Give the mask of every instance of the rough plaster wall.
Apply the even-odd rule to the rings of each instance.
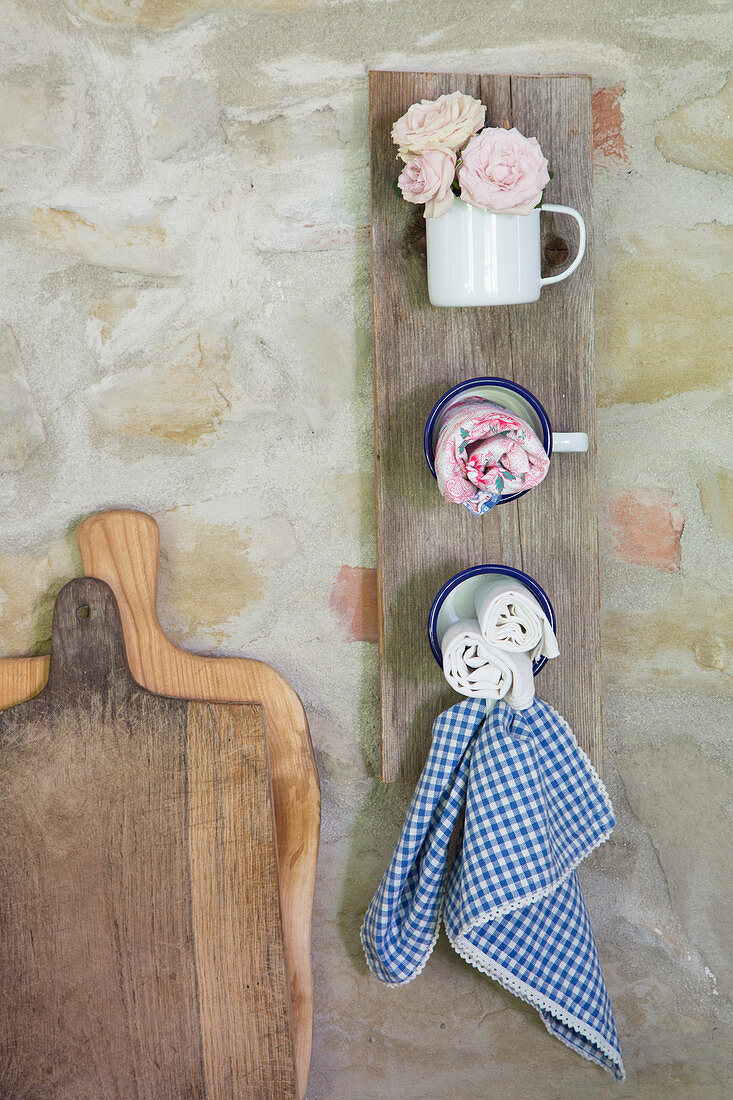
[[[308,709],[323,784],[324,813],[314,932],[317,1013],[310,1097],[367,1100],[581,1097],[713,1098],[733,1095],[733,917],[731,831],[733,759],[728,712],[731,536],[730,412],[725,400],[730,189],[732,88],[724,66],[731,33],[723,3],[452,0],[447,6],[431,0],[0,0],[3,33],[0,206],[2,305],[0,343],[0,652],[7,655],[44,649],[53,595],[80,568],[72,532],[82,515],[110,506],[133,505],[157,514],[164,548],[160,615],[172,637],[195,648],[254,654],[277,665],[297,687]],[[582,877],[624,1045],[629,1081],[622,1087],[548,1037],[535,1012],[466,966],[442,944],[419,981],[399,991],[386,990],[364,971],[357,926],[398,834],[410,792],[379,784],[374,609],[366,67],[592,73],[595,90],[597,311],[606,775],[620,822],[612,840],[587,862]]]

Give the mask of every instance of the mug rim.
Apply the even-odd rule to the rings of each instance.
[[[437,626],[438,615],[448,595],[464,581],[476,576],[494,574],[504,575],[519,581],[534,595],[550,621],[551,628],[556,634],[556,618],[553,606],[543,587],[531,576],[516,568],[494,563],[489,563],[467,568],[454,575],[443,585],[433,600],[428,617],[427,627],[429,644],[434,657],[441,669],[443,668],[443,658],[441,649],[438,643]],[[537,674],[547,662],[548,658],[543,653],[533,664],[533,675]]]
[[[510,390],[526,400],[536,414],[542,427],[544,451],[550,459],[552,452],[552,431],[549,418],[542,404],[533,393],[514,381],[496,376],[484,376],[470,379],[456,385],[444,393],[429,413],[425,426],[423,438],[423,445],[426,461],[431,474],[436,479],[432,438],[436,422],[448,403],[456,396],[468,390],[491,384]],[[517,500],[531,489],[525,489],[519,492],[499,497],[497,505]]]
[[[515,210],[499,211],[493,211],[470,202],[469,200],[463,199],[460,195],[456,195],[453,203],[450,209],[444,212],[448,215],[453,209],[469,208],[483,215],[490,215],[494,217],[513,217],[528,218],[535,214],[539,217],[542,207],[535,206],[526,213],[519,213]]]

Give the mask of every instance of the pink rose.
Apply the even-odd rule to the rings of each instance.
[[[420,155],[413,158],[404,168],[398,179],[398,185],[406,201],[418,204],[425,203],[424,218],[437,217],[446,212],[453,205],[454,197],[451,187],[455,174],[456,154],[449,149],[427,149]]]
[[[496,213],[528,214],[540,201],[543,189],[549,181],[547,162],[536,139],[524,137],[517,129],[487,128],[470,139],[462,153],[462,163],[458,171],[458,178],[461,188],[461,198],[476,207]]]
[[[441,96],[435,101],[424,100],[411,106],[408,110],[392,127],[392,139],[399,147],[399,155],[406,163],[427,149],[440,147],[455,151],[461,149],[473,134],[484,125],[486,108],[481,102],[457,90]]]

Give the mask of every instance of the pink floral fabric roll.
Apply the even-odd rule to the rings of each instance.
[[[549,459],[541,443],[529,425],[511,412],[481,397],[471,397],[456,403],[445,414],[438,436],[434,460],[437,481],[441,494],[449,501],[465,505],[473,514],[480,515],[490,510],[503,496],[518,493],[534,487],[542,481],[549,469]]]

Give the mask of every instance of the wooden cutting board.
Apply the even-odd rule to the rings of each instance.
[[[118,600],[130,669],[136,681],[149,690],[165,695],[228,702],[260,701],[265,707],[279,867],[285,946],[291,996],[299,1098],[305,1095],[311,1053],[313,1009],[311,958],[311,915],[320,823],[320,799],[319,784],[305,712],[295,691],[273,668],[259,661],[234,657],[204,657],[185,652],[167,639],[157,620],[156,603],[159,532],[153,517],[134,511],[116,511],[96,514],[82,523],[77,533],[85,573],[106,580]],[[0,659],[0,709],[30,698],[44,686],[48,672],[48,657]]]
[[[560,657],[543,667],[536,691],[563,714],[599,771],[602,765],[602,739],[593,329],[593,262],[590,77],[577,76],[529,77],[509,75],[372,71],[370,75],[370,116],[376,480],[383,778],[416,779],[425,761],[434,717],[457,700],[432,657],[425,627],[431,603],[441,586],[462,568],[483,563],[501,563],[523,569],[546,590],[557,614]],[[434,309],[428,301],[422,209],[404,202],[393,187],[399,168],[390,134],[393,122],[414,102],[455,90],[462,90],[485,103],[487,126],[515,126],[538,139],[555,175],[545,191],[547,202],[569,204],[580,211],[588,228],[587,252],[577,271],[564,282],[544,288],[537,303],[507,307]],[[588,454],[554,454],[546,481],[517,501],[499,506],[480,519],[442,499],[423,457],[423,431],[430,409],[446,390],[468,378],[487,375],[513,379],[534,393],[547,410],[554,430],[589,433]],[[577,227],[569,217],[547,213],[542,215],[543,275],[558,274],[576,252]]]
[[[0,716],[0,1096],[33,1100],[235,1098],[279,1100],[297,1095],[263,711],[258,705],[223,705],[157,696],[140,687],[129,673],[117,605],[109,586],[95,579],[78,579],[64,586],[55,604],[49,682],[39,695]]]

